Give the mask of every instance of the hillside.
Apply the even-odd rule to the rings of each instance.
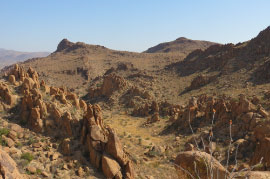
[[[236,91],[240,91],[243,93],[247,93],[255,95],[261,93],[263,88],[267,89],[269,85],[269,69],[268,71],[269,64],[270,48],[269,44],[270,38],[270,27],[269,27],[259,33],[258,36],[249,41],[237,44],[216,45],[212,46],[205,50],[196,50],[191,53],[182,61],[171,64],[165,68],[169,71],[174,71],[181,78],[194,76],[192,87],[181,92],[188,92],[191,88],[198,91],[198,89],[206,91],[210,88],[214,89],[218,89],[218,93],[224,93],[234,95],[240,94]],[[200,78],[194,78],[200,76]]]
[[[104,75],[106,71],[113,67],[116,68],[120,64],[131,64],[135,68],[141,71],[157,71],[169,64],[185,57],[185,54],[154,54],[138,53],[112,50],[102,46],[85,44],[80,42],[74,43],[65,39],[59,43],[56,51],[47,57],[31,59],[21,64],[25,67],[32,67],[40,72],[40,77],[49,83],[56,86],[66,86],[75,90],[78,89],[88,89],[88,83],[95,79],[99,78]]]
[[[217,43],[206,41],[194,40],[188,39],[184,37],[180,37],[180,38],[170,42],[161,43],[157,45],[146,50],[145,53],[182,53],[187,54],[195,50],[199,49],[204,50],[212,45],[218,44]]]
[[[47,52],[22,52],[10,50],[0,49],[0,69],[4,68],[3,67],[11,65],[15,63],[24,61],[31,58],[41,57],[45,57],[49,55],[51,53]]]
[[[55,161],[53,155],[54,151],[62,162],[68,166],[75,162],[69,158],[65,163],[66,151],[62,150],[62,145],[76,151],[72,156],[86,162],[72,165],[70,175],[74,177],[80,173],[88,176],[90,170],[98,179],[103,177],[93,168],[100,168],[105,176],[109,175],[103,165],[107,166],[105,160],[100,167],[100,157],[105,158],[108,153],[116,162],[116,169],[111,171],[116,178],[120,178],[128,173],[133,173],[132,169],[126,169],[127,165],[123,152],[127,155],[134,168],[134,178],[177,178],[188,178],[186,173],[181,170],[180,166],[195,175],[194,162],[198,162],[200,175],[206,176],[207,166],[215,167],[214,172],[218,171],[225,176],[249,176],[249,178],[269,178],[269,167],[270,159],[268,149],[270,132],[270,101],[269,61],[270,55],[270,26],[251,40],[237,44],[215,44],[203,50],[199,49],[193,51],[186,56],[184,53],[138,53],[112,50],[98,45],[90,45],[80,42],[74,43],[65,39],[60,42],[55,52],[44,58],[37,58],[21,63],[22,67],[14,66],[2,70],[3,78],[1,82],[1,103],[3,123],[15,122],[30,129],[34,137],[41,141],[39,134],[47,136],[46,141],[51,140],[53,144],[46,160],[49,166],[57,167],[56,171],[43,168],[46,172],[56,176],[61,174],[68,175],[66,167],[48,160]],[[109,138],[113,141],[123,144],[123,148],[109,152],[106,146],[110,145]],[[32,150],[33,145],[28,145],[27,139],[19,139],[27,150]],[[13,137],[3,131],[5,144]],[[111,136],[111,129],[115,130],[120,139]],[[19,171],[28,171],[26,166],[22,166]],[[35,155],[38,159],[43,158],[36,151]],[[43,115],[46,105],[47,115]],[[14,160],[20,162],[17,155]],[[38,161],[38,167],[43,164]],[[90,154],[84,153],[90,150]],[[12,156],[12,151],[8,152]],[[36,163],[26,165],[31,166]],[[85,158],[79,155],[83,154]]]

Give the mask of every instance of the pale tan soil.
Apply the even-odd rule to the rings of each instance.
[[[159,135],[164,129],[163,127],[167,125],[169,119],[163,119],[159,122],[145,126],[146,118],[132,117],[127,114],[107,111],[104,111],[104,120],[105,124],[109,124],[112,128],[116,129],[118,135],[122,143],[125,147],[127,152],[129,153],[131,157],[137,164],[135,167],[137,178],[144,178],[147,176],[152,176],[155,178],[176,178],[176,173],[172,161],[174,158],[173,153],[176,149],[176,147],[171,145],[175,142],[175,138],[174,134],[164,135],[163,136]],[[151,146],[160,146],[164,147],[168,146],[175,147],[169,152],[165,153],[161,156],[149,157],[145,154]]]

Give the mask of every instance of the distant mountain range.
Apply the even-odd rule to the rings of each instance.
[[[15,63],[24,61],[28,59],[39,57],[45,57],[49,55],[51,53],[49,52],[23,52],[11,50],[8,50],[0,48],[0,69],[2,69],[4,67]]]

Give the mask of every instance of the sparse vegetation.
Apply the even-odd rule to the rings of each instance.
[[[7,142],[1,138],[3,137],[1,136],[7,136],[9,132],[9,129],[5,128],[1,128],[0,131],[0,145],[5,146],[7,146]]]
[[[8,135],[8,134],[10,130],[6,128],[1,128],[0,131],[0,136],[3,135],[5,136]]]
[[[38,141],[35,137],[31,136],[30,136],[28,141],[28,145],[30,145],[34,143],[38,142]]]
[[[27,163],[30,163],[34,158],[34,157],[31,153],[27,152],[28,153],[24,153],[21,155],[21,159],[23,159],[29,162]]]

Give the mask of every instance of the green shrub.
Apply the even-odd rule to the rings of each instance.
[[[7,142],[5,140],[4,141],[0,135],[0,145],[5,146],[7,146]]]
[[[34,159],[34,156],[31,154],[27,152],[28,153],[24,153],[21,155],[21,159],[27,160],[29,163]]]
[[[22,144],[23,143],[20,142],[16,143],[16,147],[20,149],[21,147],[22,149]]]
[[[36,174],[40,175],[42,173],[41,169],[37,168],[36,170]]]
[[[0,136],[2,135],[6,135],[4,136],[8,135],[10,130],[6,128],[1,128],[0,131]]]
[[[35,138],[31,136],[29,139],[28,144],[29,145],[30,145],[34,143],[38,142]]]
[[[7,145],[6,141],[2,139],[2,135],[7,136],[9,132],[9,129],[5,128],[1,128],[0,131],[0,145],[4,146],[8,146]]]

